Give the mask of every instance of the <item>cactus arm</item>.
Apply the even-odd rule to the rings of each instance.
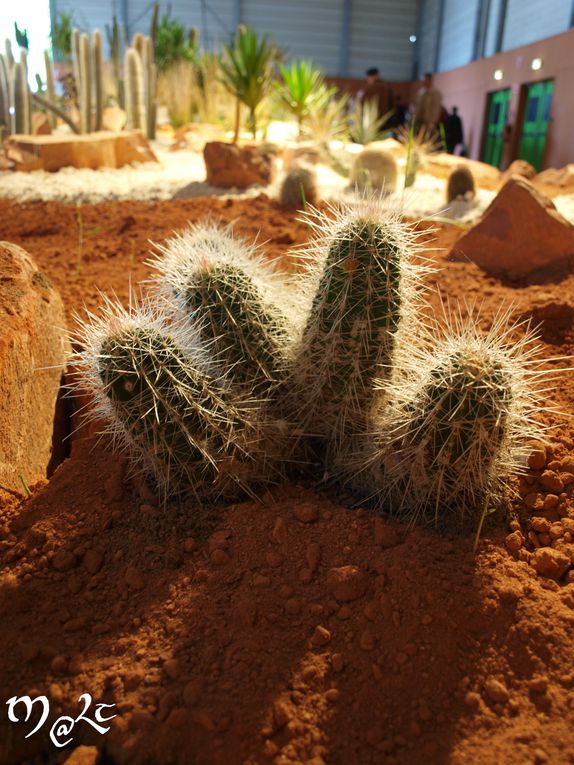
[[[92,66],[94,86],[94,130],[98,131],[102,129],[102,125],[104,102],[103,67],[104,66],[101,34],[97,29],[92,36]]]
[[[52,62],[48,50],[44,50],[44,59],[46,75],[47,99],[51,104],[56,104],[56,97]],[[49,110],[48,114],[50,125],[52,129],[56,128],[57,124],[56,114],[53,110]]]
[[[80,124],[82,133],[90,133],[92,126],[92,94],[91,90],[92,82],[92,71],[90,51],[90,40],[88,35],[84,33],[80,38],[80,61],[79,66],[80,80],[79,84],[80,96]]]
[[[48,101],[37,93],[33,93],[32,96],[33,101],[37,102],[41,107],[61,118],[71,129],[76,134],[80,134],[80,130],[76,124],[71,119],[68,114],[56,105]]]

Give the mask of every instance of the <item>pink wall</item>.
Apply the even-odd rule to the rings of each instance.
[[[465,130],[465,139],[470,149],[470,156],[478,160],[480,155],[487,96],[489,92],[510,87],[512,91],[509,121],[514,126],[519,118],[521,85],[548,79],[555,79],[555,88],[545,154],[544,167],[560,167],[574,162],[574,29],[565,33],[483,59],[462,67],[435,75],[435,85],[443,93],[443,103],[449,110],[453,106],[458,106]],[[543,66],[539,71],[532,71],[530,64],[534,57],[542,58]],[[503,79],[495,82],[493,75],[496,69],[503,69]],[[518,136],[515,132],[513,146],[517,146]]]

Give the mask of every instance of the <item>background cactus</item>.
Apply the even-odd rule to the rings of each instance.
[[[476,528],[488,502],[496,505],[508,494],[509,479],[525,465],[528,439],[543,439],[544,429],[536,424],[533,415],[544,406],[535,381],[541,375],[532,345],[533,333],[526,331],[517,339],[520,328],[511,324],[507,314],[496,319],[488,333],[482,337],[474,317],[449,319],[442,333],[444,339],[429,338],[422,344],[405,340],[393,379],[383,384],[385,407],[378,425],[379,443],[371,441],[372,463],[375,467],[374,493],[383,505],[411,520],[423,520],[442,527],[463,526],[469,522]]]
[[[100,319],[92,316],[89,324],[85,325],[81,343],[84,349],[75,360],[81,373],[78,388],[91,392],[95,400],[95,417],[104,417],[109,423],[108,430],[121,448],[128,451],[133,463],[154,476],[163,496],[189,490],[200,499],[237,496],[247,490],[248,480],[255,481],[255,473],[262,469],[256,431],[250,419],[253,410],[233,398],[225,379],[208,357],[194,330],[189,324],[167,326],[163,315],[151,306],[137,307],[128,312],[108,301]]]
[[[363,199],[356,207],[330,208],[326,215],[313,211],[316,236],[307,248],[307,256],[320,265],[313,304],[305,327],[287,392],[289,416],[304,432],[317,436],[328,445],[328,452],[336,459],[339,452],[354,449],[354,438],[364,433],[368,425],[374,398],[374,381],[377,375],[390,369],[399,322],[415,307],[418,279],[422,269],[410,259],[417,246],[413,228],[401,221],[398,214],[383,207],[382,196]]]
[[[379,190],[385,193],[393,193],[396,189],[398,169],[396,160],[392,153],[383,149],[367,148],[357,155],[352,168],[350,181],[351,185],[363,190],[368,189]]]
[[[53,70],[52,61],[49,53],[46,49],[44,52],[44,60],[46,75],[46,88],[48,100],[52,103],[56,103],[56,95]],[[48,111],[48,118],[52,129],[56,128],[57,122],[56,114],[52,111]]]
[[[233,381],[260,396],[275,382],[284,377],[295,330],[294,308],[290,308],[286,295],[291,291],[275,272],[271,264],[260,256],[256,247],[234,237],[230,227],[224,228],[211,223],[191,227],[159,248],[164,256],[152,262],[159,272],[156,283],[167,300],[175,303],[178,309],[198,326],[202,341],[210,348],[214,357],[227,369]]]
[[[80,124],[82,133],[90,132],[91,128],[92,106],[92,65],[90,52],[90,40],[87,34],[83,33],[80,37],[80,57],[78,70],[79,74],[79,81],[77,84],[79,92],[80,112]]]
[[[297,166],[290,169],[283,179],[279,194],[279,204],[284,208],[292,209],[296,208],[301,209],[305,209],[307,205],[317,206],[319,198],[316,173],[314,169],[302,166]]]
[[[29,88],[27,78],[27,69],[25,60],[14,64],[11,77],[11,104],[13,108],[11,128],[11,133],[22,133],[26,134],[31,132],[31,120]]]
[[[125,55],[124,66],[124,81],[126,116],[126,129],[140,129],[147,138],[155,138],[156,116],[157,105],[156,100],[157,77],[155,64],[153,60],[153,47],[150,40],[139,33],[134,36],[134,40],[142,52],[141,55],[135,47],[128,48]]]
[[[455,167],[451,172],[448,178],[447,187],[447,204],[458,198],[469,200],[473,198],[476,192],[474,178],[470,168],[464,166]]]
[[[102,129],[104,101],[104,89],[103,76],[104,64],[101,33],[97,30],[92,34],[91,44],[93,91],[94,103],[93,101],[94,111],[93,130],[98,131]]]

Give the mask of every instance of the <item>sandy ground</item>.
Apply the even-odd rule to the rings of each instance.
[[[518,482],[512,527],[503,519],[492,519],[475,554],[472,537],[447,537],[350,507],[349,498],[307,481],[274,488],[256,501],[203,509],[191,500],[162,507],[150,489],[132,480],[109,444],[81,431],[73,438],[71,456],[28,497],[0,494],[0,643],[0,703],[17,693],[46,694],[52,702],[50,722],[62,713],[77,717],[79,694],[90,691],[95,701],[116,705],[111,730],[103,737],[85,723],[76,724],[69,747],[59,752],[44,731],[26,739],[30,724],[13,725],[0,715],[0,764],[56,765],[79,743],[93,746],[92,755],[111,765],[397,765],[571,765],[574,761],[574,576],[572,570],[557,581],[539,576],[533,563],[537,547],[571,549],[574,530],[574,425],[568,416],[574,401],[573,374],[561,373],[547,401],[566,415],[545,415],[554,428],[543,462]],[[246,200],[203,198],[162,202],[113,202],[83,206],[81,229],[75,204],[0,200],[0,237],[25,247],[61,291],[72,326],[74,312],[101,304],[100,289],[126,300],[130,278],[134,286],[149,276],[149,245],[208,215],[236,222],[237,233],[267,241],[268,256],[290,271],[298,265],[291,247],[306,240],[308,229],[264,196]],[[547,360],[574,354],[574,274],[559,282],[516,288],[487,276],[473,263],[449,263],[448,252],[460,233],[460,227],[420,224],[421,237],[439,271],[428,279],[448,300],[474,300],[481,304],[481,325],[487,328],[501,305],[512,305],[515,318],[533,318],[541,330],[540,351]],[[333,568],[350,567],[359,585],[354,600],[341,600],[330,584]],[[564,358],[547,363],[555,369],[569,365]]]
[[[26,201],[60,201],[81,204],[118,200],[130,200],[155,201],[213,195],[228,197],[252,197],[264,190],[272,199],[277,197],[281,175],[273,185],[265,189],[253,188],[246,191],[217,189],[205,183],[205,168],[202,155],[194,151],[182,150],[173,153],[157,142],[154,147],[160,163],[150,163],[118,169],[84,170],[66,168],[56,173],[37,171],[29,173],[0,172],[0,196]],[[400,189],[390,197],[395,201],[402,204],[412,217],[439,216],[466,224],[476,220],[493,199],[495,191],[478,188],[476,197],[471,201],[458,200],[447,206],[445,199],[445,181],[426,173],[419,171],[414,186],[404,191]],[[320,198],[335,199],[353,194],[348,187],[348,180],[324,164],[316,167]],[[554,202],[561,213],[574,223],[574,194],[556,196]]]

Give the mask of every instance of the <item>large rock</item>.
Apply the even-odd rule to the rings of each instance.
[[[454,168],[464,166],[468,168],[472,173],[477,182],[485,182],[488,184],[497,184],[500,180],[501,174],[498,169],[486,163],[442,152],[428,154],[425,158],[424,172],[439,178],[447,178]]]
[[[552,201],[540,193],[526,180],[515,175],[505,184],[475,225],[456,242],[450,254],[450,260],[473,261],[487,272],[513,280],[545,281],[551,278],[560,278],[570,271],[574,262],[574,227],[556,209]]]
[[[61,378],[64,370],[68,347],[65,330],[65,317],[62,302],[57,292],[23,249],[6,242],[0,242],[0,387],[2,394],[0,402],[0,485],[22,491],[22,479],[30,484],[46,476],[53,452],[54,423]]]
[[[544,184],[557,187],[558,189],[562,189],[570,191],[574,186],[574,164],[569,164],[564,167],[559,169],[554,168],[550,168],[539,173],[536,177],[536,181]]]
[[[236,144],[214,141],[205,144],[204,157],[207,174],[207,182],[212,186],[224,188],[246,188],[252,185],[267,185],[272,182],[275,172],[275,159],[274,154],[257,145],[246,145],[240,146]]]
[[[9,137],[4,144],[5,157],[14,163],[14,169],[22,171],[44,170],[53,172],[68,166],[79,168],[97,169],[102,167],[119,168],[128,164],[154,161],[158,161],[147,140],[140,131],[120,133],[102,131],[83,135],[65,134],[40,135],[36,136],[15,134]]]
[[[517,159],[512,162],[508,168],[502,175],[502,182],[505,183],[511,176],[516,175],[520,176],[529,180],[533,179],[536,174],[536,169],[531,164],[526,161],[521,159]]]

